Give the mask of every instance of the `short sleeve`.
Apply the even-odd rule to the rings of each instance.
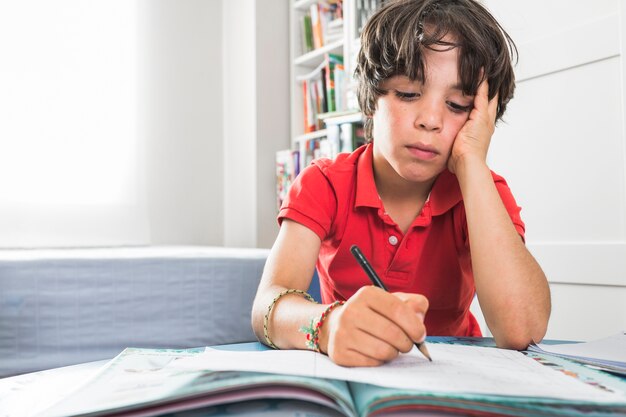
[[[285,219],[289,219],[301,224],[313,231],[322,241],[329,235],[337,210],[337,202],[333,187],[318,165],[312,164],[302,171],[291,186],[287,196],[283,202],[277,218],[279,225]]]
[[[507,211],[518,233],[525,242],[525,225],[520,216],[521,208],[517,204],[513,195],[508,185],[504,179],[496,174],[493,174],[495,186]]]

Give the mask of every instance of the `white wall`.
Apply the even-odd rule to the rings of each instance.
[[[17,2],[0,0],[0,248],[101,246],[143,244],[148,240],[148,225],[143,187],[139,180],[143,169],[139,159],[140,139],[136,134],[138,105],[137,78],[137,32],[138,11],[134,0],[62,0],[58,1],[34,0]]]
[[[222,69],[221,63],[222,43],[222,1],[216,0],[140,0],[140,50],[144,57],[140,71],[140,132],[146,144],[145,153],[147,196],[152,244],[185,244],[222,245],[223,241],[224,186],[223,179],[224,162],[222,158],[223,141],[222,102]]]
[[[519,46],[520,60],[516,72],[518,88],[505,117],[506,122],[497,128],[490,151],[490,166],[507,179],[523,211],[522,215],[527,225],[527,244],[543,267],[550,281],[553,299],[553,311],[547,337],[586,340],[618,332],[626,327],[626,154],[624,101],[625,13],[618,0],[606,0],[590,2],[490,0],[485,2]]]
[[[277,234],[275,191],[275,151],[289,146],[288,8],[282,0],[266,0],[260,8],[254,0],[223,0],[223,18],[224,125],[224,246],[270,247]]]
[[[223,76],[224,94],[223,98],[224,120],[224,171],[223,175],[224,187],[224,246],[255,247],[257,238],[256,221],[256,200],[257,192],[254,178],[257,170],[256,155],[257,151],[256,124],[256,87],[255,0],[223,0]]]
[[[256,246],[270,249],[278,233],[276,194],[276,176],[275,157],[276,151],[291,147],[290,135],[289,56],[289,28],[288,23],[289,9],[283,0],[263,0],[263,7],[257,7],[256,14],[257,24],[256,37],[257,59],[257,71],[256,75],[257,89],[256,105],[257,109],[257,132],[258,136],[257,157],[257,239]]]
[[[141,71],[141,133],[146,143],[145,161],[151,244],[193,244],[244,247],[270,247],[277,233],[275,193],[275,151],[289,146],[288,19],[289,9],[282,0],[267,0],[258,8],[255,0],[140,0],[141,31],[143,35],[140,47],[145,55]]]

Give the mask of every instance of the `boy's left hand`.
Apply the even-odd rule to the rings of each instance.
[[[497,93],[490,101],[488,98],[488,82],[486,78],[481,83],[478,88],[474,101],[474,107],[471,111],[468,119],[456,136],[448,163],[448,169],[453,173],[457,173],[460,165],[470,161],[477,161],[485,163],[490,141],[495,129],[495,124],[498,102],[498,97]]]

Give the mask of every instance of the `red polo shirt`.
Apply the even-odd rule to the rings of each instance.
[[[278,215],[279,224],[285,217],[306,226],[318,235],[322,242],[317,264],[323,303],[349,299],[360,287],[372,284],[350,253],[350,245],[357,244],[391,292],[410,292],[422,294],[429,299],[429,308],[425,320],[428,335],[481,336],[480,328],[469,309],[475,292],[464,204],[456,176],[446,170],[439,175],[423,208],[405,235],[385,212],[375,186],[372,159],[372,145],[364,145],[350,154],[341,154],[333,161],[326,159],[318,160],[301,172],[291,187]],[[524,224],[519,215],[520,211],[504,179],[492,172],[497,189],[518,233],[524,238]]]

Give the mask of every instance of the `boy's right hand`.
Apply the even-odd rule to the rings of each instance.
[[[336,364],[344,366],[378,366],[395,358],[401,352],[405,353],[411,350],[415,342],[422,342],[427,334],[423,321],[428,308],[428,301],[423,295],[406,293],[390,293],[373,286],[366,286],[357,291],[342,307],[334,309],[327,318],[321,329],[320,347]]]

